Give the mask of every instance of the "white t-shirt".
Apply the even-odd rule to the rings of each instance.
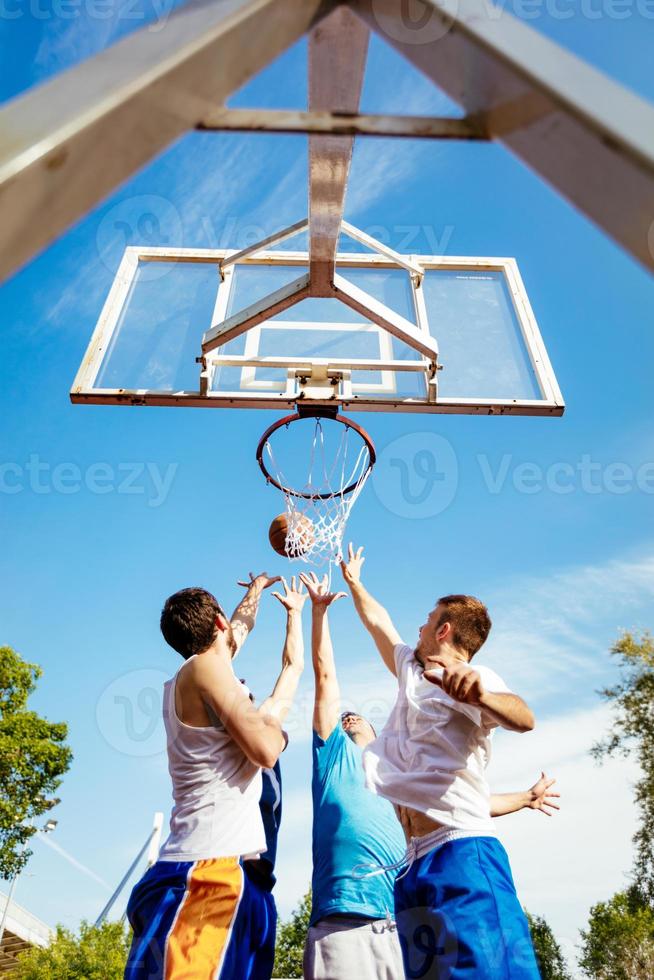
[[[491,741],[494,723],[477,707],[455,701],[439,687],[423,677],[423,666],[416,660],[413,648],[399,644],[394,652],[399,689],[395,706],[380,736],[365,749],[363,758],[367,787],[375,793],[395,803],[416,809],[446,827],[488,835],[494,835],[490,813],[490,792],[485,773],[491,754]],[[510,693],[509,689],[497,674],[486,666],[475,665],[485,689],[495,693]]]

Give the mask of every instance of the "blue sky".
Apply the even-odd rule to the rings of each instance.
[[[651,522],[654,488],[652,278],[499,146],[378,141],[357,144],[346,206],[346,219],[396,246],[410,238],[410,251],[516,257],[567,403],[563,419],[484,418],[374,415],[363,418],[384,458],[405,458],[416,492],[422,489],[412,468],[417,448],[431,448],[446,468],[447,478],[423,510],[408,508],[388,466],[367,487],[350,520],[351,536],[368,547],[368,586],[388,605],[409,642],[439,593],[466,590],[486,599],[495,623],[487,661],[534,704],[542,723],[532,736],[499,736],[490,778],[499,789],[523,785],[543,766],[560,777],[566,812],[549,822],[532,813],[507,819],[502,827],[524,903],[549,917],[569,950],[590,904],[621,886],[630,862],[630,770],[619,764],[597,770],[586,753],[609,719],[595,692],[613,674],[607,651],[620,628],[646,628],[654,623],[654,543]],[[265,531],[280,502],[260,478],[253,453],[269,414],[71,406],[67,394],[126,243],[236,247],[306,214],[306,145],[303,138],[199,134],[180,139],[2,288],[2,402],[2,641],[45,668],[33,705],[53,719],[68,721],[76,760],[62,787],[56,835],[35,843],[33,860],[19,884],[16,899],[50,924],[95,917],[145,839],[155,809],[169,809],[169,789],[154,692],[178,664],[158,633],[158,612],[165,596],[183,585],[204,584],[230,607],[240,598],[235,580],[251,569],[285,570],[269,549]],[[108,21],[91,17],[92,5],[79,4],[77,17],[23,15],[0,20],[4,70],[0,98],[9,99],[141,25],[127,10],[155,18],[155,6],[116,5]],[[623,7],[631,16],[615,18],[610,3],[542,4],[531,24],[645,97],[654,98],[648,57],[654,24],[643,4]],[[293,740],[285,759],[286,803],[280,855],[279,905],[286,914],[309,882],[309,676],[290,724]],[[390,707],[394,691],[347,602],[334,609],[333,627],[344,695],[379,721]],[[456,107],[374,37],[361,107],[370,111],[448,113]],[[231,100],[233,105],[304,106],[306,45],[299,43]],[[259,696],[268,692],[281,651],[283,616],[273,599],[265,598],[256,632],[242,655],[240,671]],[[558,464],[568,465],[570,491],[557,492]],[[620,825],[620,838],[607,854],[605,840]],[[133,227],[128,239],[115,228],[118,218]],[[145,209],[159,220],[136,228]]]

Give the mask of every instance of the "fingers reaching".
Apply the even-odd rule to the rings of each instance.
[[[325,574],[322,578],[318,578],[315,572],[305,573],[304,572],[299,575],[300,582],[304,584],[311,599],[314,605],[327,606],[338,599],[347,597],[347,594],[343,592],[333,593],[328,592],[329,584],[328,576]]]

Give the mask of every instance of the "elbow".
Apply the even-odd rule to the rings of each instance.
[[[274,767],[282,751],[276,751],[271,747],[261,747],[252,750],[247,753],[249,759],[254,765],[263,769],[270,769]]]
[[[525,716],[522,721],[522,723],[515,729],[520,733],[527,733],[532,731],[535,729],[536,725],[535,717],[530,710]]]
[[[269,769],[273,768],[283,751],[286,745],[286,738],[280,726],[274,734],[271,732],[266,740],[255,747],[247,755],[254,764],[264,769]]]
[[[278,761],[281,751],[266,750],[260,753],[259,758],[255,763],[263,769],[272,769]]]

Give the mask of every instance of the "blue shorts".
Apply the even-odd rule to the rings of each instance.
[[[133,890],[128,905],[127,914],[134,933],[125,973],[125,980],[245,980],[271,980],[275,946],[276,912],[272,895],[249,880],[237,858],[222,858],[193,862],[159,861],[149,869]]]
[[[526,916],[518,901],[506,852],[500,842],[492,837],[470,837],[446,842],[415,861],[404,876],[399,876],[395,884],[395,913],[407,980],[534,980],[540,979]]]

